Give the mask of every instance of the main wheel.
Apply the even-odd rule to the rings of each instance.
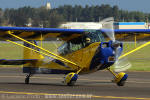
[[[69,86],[74,86],[76,82],[77,81],[72,81],[66,84]]]
[[[126,81],[128,77],[129,76],[125,73],[122,72],[118,74],[116,80],[115,78],[115,82],[116,82],[118,86],[124,86]]]
[[[64,77],[64,84],[65,82],[68,86],[72,86],[75,85],[76,81],[78,77],[79,76],[75,73],[72,72],[68,74]]]
[[[124,86],[125,85],[125,81],[121,81],[116,84],[119,86]]]

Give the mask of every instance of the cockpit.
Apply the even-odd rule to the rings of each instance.
[[[63,55],[74,52],[75,51],[79,50],[86,47],[92,43],[97,42],[104,42],[104,37],[100,30],[89,30],[85,32],[84,35],[78,37],[73,39],[66,42],[63,42],[65,43],[58,48],[58,53],[61,55]]]

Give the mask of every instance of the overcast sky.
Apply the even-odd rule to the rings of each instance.
[[[17,8],[25,6],[38,7],[39,7],[46,4],[46,2],[50,2],[52,7],[57,7],[61,5],[67,4],[74,5],[81,5],[85,6],[86,4],[90,5],[94,5],[109,4],[113,6],[114,5],[118,5],[120,9],[128,10],[133,11],[139,11],[146,12],[150,13],[150,0],[0,0],[0,8],[4,8],[2,9],[9,8]]]

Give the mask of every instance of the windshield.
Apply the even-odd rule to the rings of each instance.
[[[61,46],[58,48],[58,53],[62,55],[76,51],[86,47],[92,43],[96,42],[100,42],[104,41],[104,37],[100,30],[87,30],[85,34],[77,38],[75,38],[71,40],[66,42]]]

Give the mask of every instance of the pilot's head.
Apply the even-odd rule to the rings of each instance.
[[[91,41],[91,39],[87,37],[86,39],[86,43],[90,43]]]

